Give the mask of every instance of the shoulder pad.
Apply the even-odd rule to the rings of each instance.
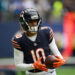
[[[12,45],[17,49],[21,49],[20,45],[18,44],[19,43],[14,40],[12,40]]]
[[[46,26],[44,27],[39,28],[42,30],[47,29],[49,28]]]
[[[20,33],[18,33],[14,36],[17,38],[21,38],[23,35]]]

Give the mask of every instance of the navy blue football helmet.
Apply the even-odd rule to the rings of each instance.
[[[26,8],[28,9],[25,9],[21,12],[20,17],[20,23],[23,29],[26,31],[28,30],[32,32],[37,32],[33,30],[30,30],[30,27],[28,23],[30,21],[35,21],[36,20],[38,24],[37,23],[38,30],[41,24],[41,18],[39,14],[35,9],[31,8]],[[34,29],[34,28],[33,27],[33,29]]]

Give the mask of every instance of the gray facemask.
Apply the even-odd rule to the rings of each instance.
[[[34,33],[38,31],[38,26],[34,26],[30,27],[29,25],[29,31],[32,33]]]

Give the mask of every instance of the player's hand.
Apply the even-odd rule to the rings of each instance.
[[[65,62],[65,60],[60,58],[59,56],[54,56],[57,58],[53,64],[53,67],[56,68],[64,64]]]
[[[48,70],[45,65],[41,63],[41,58],[42,60],[41,56],[34,64],[33,62],[33,68],[37,69],[48,72]]]

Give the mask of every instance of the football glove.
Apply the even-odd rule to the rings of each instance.
[[[59,67],[64,64],[65,64],[65,60],[60,58],[59,56],[54,56],[57,58],[53,64],[54,69],[55,68]]]
[[[37,69],[48,72],[48,70],[45,65],[41,63],[41,58],[42,60],[41,56],[34,64],[33,62],[33,68]]]

